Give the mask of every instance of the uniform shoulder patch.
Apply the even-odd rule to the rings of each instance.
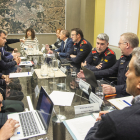
[[[122,55],[121,58],[125,56],[123,55]]]
[[[105,53],[105,57],[106,56],[110,54],[115,54],[114,51],[113,51],[109,48],[105,51],[104,55]]]
[[[86,40],[82,40],[81,44],[80,42],[80,48],[83,44],[87,44],[87,41]]]
[[[94,51],[93,49],[92,54],[96,53],[95,49]]]

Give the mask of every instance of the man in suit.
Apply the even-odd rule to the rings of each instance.
[[[127,79],[126,80],[126,91],[134,97],[131,103],[132,103],[132,106],[127,107],[121,110],[116,110],[109,113],[107,111],[103,111],[99,113],[99,117],[97,119],[98,122],[90,129],[86,137],[85,136],[85,140],[139,140],[140,138],[140,133],[139,135],[140,129],[140,104],[140,56],[140,48],[138,47],[134,49],[132,53],[132,58],[130,61],[128,70],[125,75],[126,75]]]
[[[66,57],[67,55],[67,54],[73,45],[73,42],[71,38],[69,38],[70,33],[66,30],[62,30],[60,33],[60,40],[62,40],[62,42],[60,48],[59,48],[56,50],[54,51],[57,52],[60,57]],[[48,50],[48,53],[52,53],[54,52],[50,50],[49,52]]]

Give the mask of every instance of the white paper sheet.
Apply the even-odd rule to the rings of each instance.
[[[54,105],[67,106],[71,106],[72,101],[75,93],[73,92],[66,92],[58,91],[54,91],[49,95],[54,104]]]
[[[30,61],[24,61],[20,62],[19,66],[32,66],[33,63]]]
[[[9,74],[9,78],[24,77],[28,77],[33,75],[32,74],[31,72],[22,72],[20,73],[11,73]]]
[[[91,127],[93,127],[96,121],[91,115],[86,116],[73,119],[68,120],[64,121],[67,122],[63,124],[67,125],[66,127],[68,128],[69,126],[70,133],[72,132],[73,134],[70,134],[73,136],[74,133],[74,135],[76,138],[76,140],[84,140],[84,139],[88,132]]]
[[[25,57],[20,57],[21,60],[26,59],[28,58]]]

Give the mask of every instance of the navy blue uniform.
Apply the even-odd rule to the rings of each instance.
[[[99,78],[111,76],[116,76],[117,78],[117,85],[115,86],[116,90],[117,97],[121,97],[130,95],[126,92],[126,78],[125,73],[126,73],[128,69],[127,67],[131,59],[132,55],[126,56],[122,55],[121,57],[111,68],[103,70],[98,71],[94,71],[94,73],[97,79],[98,78]]]
[[[100,54],[94,49],[88,56],[85,61],[87,62],[87,65],[85,67],[90,70],[92,71],[96,71],[104,69],[109,68],[115,64],[116,60],[116,56],[114,52],[109,48],[107,47],[104,52],[103,52]],[[101,62],[102,64],[102,65],[101,69],[97,69],[96,66],[100,64]]]
[[[74,43],[73,47],[71,49],[68,53],[68,57],[70,57],[71,53],[72,54],[77,56],[74,58],[70,58],[72,62],[76,63],[77,64],[81,64],[81,62],[83,62],[91,51],[92,47],[92,46],[87,40],[83,39],[82,39],[78,42],[80,43]]]

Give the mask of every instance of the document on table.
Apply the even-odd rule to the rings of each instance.
[[[67,106],[71,106],[72,101],[75,93],[73,92],[66,92],[58,91],[54,91],[49,95],[54,104],[54,105]]]
[[[21,60],[26,59],[28,58],[25,57],[20,57]]]
[[[92,115],[88,115],[88,116],[81,117],[68,120],[63,121],[64,124],[69,132],[73,138],[75,140],[84,140],[84,139],[91,127],[93,127],[96,121],[93,117]]]
[[[9,74],[9,78],[13,78],[22,77],[27,77],[32,76],[32,73],[30,72],[23,72],[19,73],[11,73]]]
[[[24,61],[20,62],[19,66],[32,66],[34,63],[31,61]]]
[[[120,110],[126,107],[131,106],[131,102],[133,98],[133,96],[128,96],[126,97],[118,98],[107,100],[118,109]]]

